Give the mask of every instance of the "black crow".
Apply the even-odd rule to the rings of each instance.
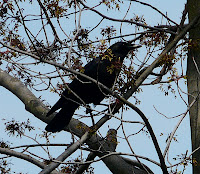
[[[81,76],[78,76],[68,85],[69,89],[65,89],[61,97],[55,105],[51,109],[47,114],[47,117],[53,113],[57,110],[61,108],[61,109],[50,122],[46,127],[46,131],[52,132],[56,132],[61,131],[64,127],[68,125],[76,109],[82,104],[87,104],[92,103],[97,106],[105,97],[106,91],[102,89],[96,84],[89,81]],[[108,48],[104,53],[104,54],[92,60],[92,61],[85,65],[84,70],[84,74],[89,76],[100,82],[109,88],[113,86],[115,80],[119,73],[124,59],[130,50],[133,50],[141,46],[137,45],[126,42],[117,42]]]

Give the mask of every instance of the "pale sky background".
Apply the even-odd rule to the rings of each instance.
[[[138,106],[146,115],[150,122],[156,134],[162,150],[163,152],[166,146],[165,139],[177,123],[179,119],[167,119],[157,113],[153,107],[153,105],[162,113],[170,117],[177,115],[186,111],[186,107],[184,103],[178,96],[176,100],[173,94],[169,94],[169,96],[164,96],[164,93],[159,90],[157,85],[149,88],[149,86],[142,87],[143,92],[136,95],[142,102]],[[5,118],[9,120],[13,118],[20,121],[26,120],[30,118],[32,126],[33,124],[37,130],[30,134],[28,134],[34,136],[44,130],[46,124],[37,119],[31,114],[25,111],[23,103],[10,92],[0,86],[0,118]],[[188,149],[191,153],[190,129],[189,124],[189,117],[187,116],[178,130],[176,134],[177,136],[178,142],[172,142],[171,147],[170,145],[169,159],[173,162],[172,158],[183,153],[185,153]],[[166,1],[162,0],[151,0],[151,4],[167,15],[173,20],[179,23],[186,0],[170,0]],[[144,134],[140,134],[131,138],[130,141],[136,154],[146,156],[155,160],[158,161],[157,155],[149,137]],[[134,14],[141,16],[143,15],[147,23],[153,26],[158,24],[163,20],[157,12],[153,12],[151,8],[143,6],[137,3],[133,3],[131,12],[129,12],[129,15]],[[23,160],[13,159],[8,162],[11,162],[11,168],[16,172],[20,172],[32,174],[33,173],[37,173],[42,170]],[[35,142],[27,138],[20,139],[11,137],[7,138],[2,125],[0,128],[1,133],[0,140],[8,141],[12,143],[11,146],[15,146],[23,144],[35,144]],[[36,96],[42,95],[42,99],[52,105],[59,99],[59,96],[48,91],[41,93],[33,91]],[[97,24],[100,18],[94,15],[83,14],[82,19],[82,27],[89,26],[91,21],[96,21]],[[104,173],[107,174],[111,173],[102,162],[98,162],[91,165],[94,167],[95,174],[100,174]],[[58,136],[51,142],[58,143],[69,143],[70,134],[65,132],[55,134]],[[108,129],[108,124],[112,128],[117,128],[118,122],[114,122],[110,119],[100,130],[103,136],[105,136]],[[124,140],[119,139],[120,142],[116,150],[118,152],[124,152],[131,153],[127,145],[124,145]],[[128,111],[124,114],[127,119],[140,120],[140,119],[136,113],[132,111]],[[107,15],[117,18],[124,15],[122,7],[120,11],[109,13]],[[55,157],[61,153],[64,148],[59,148],[51,147],[51,151],[55,153]],[[161,173],[160,169],[157,166],[146,162],[155,173]],[[127,126],[126,128],[127,134],[134,133],[135,128],[133,124],[133,127]],[[119,29],[114,22],[111,25],[111,21],[106,21],[101,24],[105,26],[112,25]],[[188,166],[185,174],[191,174],[191,166]],[[143,49],[139,49],[138,56],[144,56]],[[35,148],[35,153],[42,153],[42,148]],[[68,158],[69,160],[74,158],[80,152],[77,152]],[[186,85],[182,82],[181,86],[184,91],[187,91]],[[27,10],[37,10],[34,4]],[[69,29],[70,27],[70,22],[66,21],[65,27]],[[128,5],[129,1],[124,1],[124,5]],[[42,139],[38,139],[42,143],[46,143]],[[183,96],[185,99],[187,102],[187,96]],[[161,132],[165,135],[160,136]],[[126,32],[127,28],[122,30]],[[33,27],[36,27],[32,23]],[[93,34],[95,38],[95,33],[93,33]],[[44,157],[47,158],[46,154]],[[116,39],[113,43],[117,41]],[[186,67],[186,62],[184,64]],[[177,97],[178,93],[176,93]]]

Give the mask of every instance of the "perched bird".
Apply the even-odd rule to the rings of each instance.
[[[109,129],[107,133],[105,141],[107,143],[103,145],[106,146],[104,148],[106,149],[103,149],[109,151],[114,152],[115,151],[118,143],[117,142],[117,130],[113,129]]]
[[[56,132],[61,131],[64,127],[68,125],[75,111],[83,102],[86,104],[92,103],[97,106],[105,97],[106,91],[102,89],[96,84],[80,76],[78,76],[68,85],[69,89],[65,89],[57,103],[55,104],[47,114],[47,117],[53,113],[57,110],[61,108],[61,109],[50,122],[46,127],[46,131],[52,132]],[[124,59],[130,50],[133,50],[140,47],[140,45],[137,45],[126,42],[117,42],[108,48],[104,53],[104,54],[92,60],[92,61],[85,65],[84,70],[84,74],[96,80],[109,88],[113,86],[115,80],[119,73]]]

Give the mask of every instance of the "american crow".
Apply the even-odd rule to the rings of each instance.
[[[47,114],[47,117],[53,113],[57,110],[61,108],[61,109],[46,127],[45,129],[50,132],[56,132],[61,131],[64,127],[68,125],[76,109],[84,102],[85,104],[92,103],[95,105],[99,104],[105,97],[106,91],[101,89],[97,84],[91,82],[80,76],[78,76],[68,85],[70,89],[65,89],[61,97],[55,105],[51,109]],[[89,76],[95,79],[103,84],[109,88],[113,86],[115,80],[119,73],[124,59],[130,50],[136,49],[141,45],[137,45],[126,42],[117,42],[111,46],[106,50],[104,54],[92,60],[92,61],[85,65],[84,70],[84,74]]]

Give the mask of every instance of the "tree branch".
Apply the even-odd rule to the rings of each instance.
[[[87,131],[81,138],[81,139],[77,141],[65,150],[61,155],[57,157],[55,161],[61,161],[61,162],[63,161],[74,152],[78,149],[81,145],[82,144],[89,138],[89,134]],[[51,163],[40,172],[39,174],[48,174],[52,171],[61,164],[58,162],[53,162]]]
[[[49,15],[48,15],[47,11],[44,6],[40,0],[36,0],[38,1],[38,3],[43,11],[45,15],[49,25],[50,25],[55,37],[55,38],[59,40],[59,38],[54,26],[50,19]]]
[[[0,146],[0,153],[3,154],[16,157],[27,161],[33,164],[34,164],[39,167],[42,168],[42,169],[46,167],[47,166],[43,163],[28,155],[18,152],[11,150],[7,148],[1,148]]]
[[[75,174],[81,174],[86,170],[87,170],[89,166],[91,163],[86,164],[82,165],[81,165],[77,171],[76,170]],[[91,161],[93,161],[95,159],[96,155],[94,152],[90,152],[92,153],[89,153],[88,158],[87,156],[86,162]]]
[[[105,15],[96,10],[95,9],[88,6],[84,4],[81,0],[76,0],[78,1],[82,4],[84,8],[88,9],[96,13],[102,17],[109,20],[117,22],[122,22],[127,23],[134,24],[141,27],[146,28],[153,30],[162,31],[163,33],[163,29],[155,27],[148,26],[144,24],[136,22],[132,20],[122,19],[124,20],[120,19],[112,18]],[[164,32],[171,33],[171,34],[175,34],[173,31],[167,30],[164,29]]]
[[[169,21],[173,23],[178,27],[178,24],[172,20],[163,13],[158,9],[150,4],[136,0],[131,0],[129,1],[137,2],[143,5],[151,7],[151,8],[159,13]]]
[[[172,48],[176,46],[176,45],[185,35],[198,21],[200,17],[200,13],[192,20],[194,21],[190,22],[178,35],[177,34],[173,41],[171,41],[158,57],[151,65],[147,68],[135,82],[135,83],[131,90],[129,90],[128,94],[129,96],[129,93],[132,93],[136,91],[137,89],[147,77],[153,70],[157,65],[160,60],[162,60],[162,59]]]
[[[109,89],[100,83],[96,82],[96,80],[89,77],[85,75],[70,69],[70,70],[55,62],[52,62],[44,59],[42,61],[66,70],[75,74],[83,77],[86,78],[94,83],[98,84],[100,87],[106,90],[112,95],[119,99],[121,101],[125,103],[137,112],[144,120],[146,124],[149,131],[149,128],[151,131],[148,132],[152,133],[152,128],[147,126],[149,126],[150,126],[147,119],[141,111],[125,99],[128,98],[132,95],[132,93],[136,91],[136,90],[142,83],[152,71],[156,66],[159,61],[164,57],[167,52],[171,50],[186,33],[198,20],[200,16],[199,14],[195,19],[178,34],[175,38],[165,49],[155,61],[148,67],[136,81],[134,87],[126,93],[125,98],[119,96],[114,92]],[[151,135],[153,142],[154,140],[154,144],[157,148],[156,149],[158,153],[160,159],[163,172],[163,173],[167,173],[166,166],[159,147],[155,136],[152,134]],[[10,49],[14,49],[18,51],[19,52],[27,54],[27,52],[10,47]],[[41,59],[37,56],[33,55],[29,53],[30,55],[31,56],[39,60]],[[5,46],[6,45],[1,42],[1,44]],[[97,130],[96,128],[95,126],[95,130]]]
[[[43,169],[44,167],[45,169],[46,165],[38,160],[37,160],[34,158],[30,156],[29,155],[14,151],[15,150],[11,150],[7,148],[1,148],[0,146],[0,153],[3,154],[13,157],[16,157],[22,159],[31,163]],[[59,174],[59,172],[58,172],[54,170],[53,172],[52,170],[52,174]]]
[[[0,70],[0,85],[4,87],[10,91],[20,99],[25,105],[26,110],[33,114],[34,116],[43,121],[47,123],[51,120],[53,116],[47,117],[46,118],[46,113],[47,113],[49,109],[38,99],[32,93],[21,81],[11,76],[7,73],[1,69]],[[117,173],[118,171],[122,172],[126,172],[127,168],[132,168],[134,169],[134,167],[124,161],[122,157],[114,156],[113,155],[104,159],[103,160],[103,161],[111,171]],[[90,129],[89,128],[89,127],[83,123],[73,118],[72,119],[68,127],[64,128],[69,132],[73,132],[76,136],[81,137],[85,134],[89,133],[85,131]],[[99,149],[99,147],[105,148],[107,147],[103,147],[107,144],[101,144],[101,139],[97,134],[93,135],[92,133],[92,137],[89,139],[83,140],[88,144],[91,149]],[[69,155],[69,151],[68,150],[65,154]],[[138,173],[134,170],[135,174],[139,174],[142,172]],[[81,141],[77,141],[77,145]],[[132,171],[130,171],[130,174],[132,174]],[[71,147],[73,148],[75,145]],[[79,127],[79,129],[76,128]],[[101,155],[103,154],[98,154]]]

